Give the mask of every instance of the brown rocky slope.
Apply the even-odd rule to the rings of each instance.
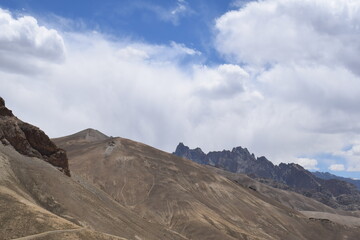
[[[115,239],[138,240],[166,240],[170,239],[179,240],[184,240],[185,238],[159,224],[149,222],[115,201],[105,193],[87,182],[75,174],[69,177],[57,170],[59,169],[65,172],[67,168],[61,168],[62,165],[56,164],[57,152],[66,157],[64,151],[59,149],[37,128],[27,124],[14,117],[11,111],[4,106],[3,101],[1,101],[0,131],[2,136],[0,144],[0,240],[16,239],[26,240],[30,239],[65,240],[83,239],[90,240],[111,240]],[[30,131],[22,130],[26,128]],[[63,160],[67,158],[57,158]]]
[[[69,163],[73,173],[77,174],[110,195],[116,201],[148,221],[159,224],[174,231],[188,239],[268,239],[357,239],[360,229],[356,227],[350,227],[330,221],[307,217],[298,211],[254,190],[233,181],[189,160],[166,153],[143,144],[122,138],[86,139],[86,135],[95,135],[89,129],[80,133],[54,140],[57,144],[68,151]]]

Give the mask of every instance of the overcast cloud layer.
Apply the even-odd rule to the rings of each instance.
[[[0,76],[1,94],[19,117],[40,127],[53,137],[70,134],[88,127],[95,128],[109,135],[120,136],[143,142],[167,151],[173,151],[180,140],[192,147],[200,146],[206,151],[228,149],[240,145],[246,147],[258,156],[264,155],[274,162],[297,162],[310,169],[319,169],[319,164],[334,171],[360,171],[360,110],[358,106],[360,99],[360,77],[358,56],[360,56],[359,30],[360,22],[360,2],[339,0],[269,0],[248,3],[238,10],[226,13],[216,20],[215,46],[228,62],[217,66],[201,65],[202,53],[181,43],[172,42],[167,45],[156,45],[128,40],[111,40],[102,34],[90,32],[64,32],[40,26],[34,18],[29,16],[16,18],[5,11],[0,11],[1,28],[0,39],[1,63]],[[325,153],[333,158],[316,157]]]

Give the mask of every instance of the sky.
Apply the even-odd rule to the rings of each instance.
[[[238,146],[246,147],[258,157],[265,156],[275,164],[295,162],[312,171],[326,171],[341,176],[360,178],[360,0],[264,0],[260,1],[212,0],[102,0],[53,1],[41,0],[0,0],[0,95],[19,118],[41,128],[52,138],[71,134],[91,127],[111,136],[119,136],[142,142],[168,152],[173,152],[180,141],[192,148],[201,147],[205,152],[232,148]]]

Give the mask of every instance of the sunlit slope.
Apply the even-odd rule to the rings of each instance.
[[[68,151],[70,170],[88,180],[113,197],[113,199],[130,209],[146,220],[161,224],[190,239],[342,239],[346,236],[352,239],[359,233],[359,229],[353,228],[349,229],[343,226],[330,222],[310,220],[299,212],[281,204],[270,201],[265,197],[259,197],[257,192],[242,186],[202,166],[185,159],[177,157],[140,143],[121,138],[93,139],[86,141],[80,136],[76,142],[76,134],[71,136],[71,141],[66,137],[53,140],[60,146]]]
[[[0,145],[0,239],[12,239],[29,236],[23,239],[149,239],[185,239],[163,228],[163,226],[152,224],[140,218],[128,209],[115,202],[105,193],[92,186],[74,175],[70,178],[59,171],[54,167],[40,159],[27,157],[20,154],[11,147]]]

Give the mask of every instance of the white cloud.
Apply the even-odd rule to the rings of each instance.
[[[318,166],[317,168],[318,161],[316,159],[304,158],[297,158],[294,162],[300,165],[306,169],[309,170],[319,170]]]
[[[182,44],[173,42],[168,45],[153,45],[125,40],[111,41],[99,33],[63,33],[62,37],[66,45],[67,51],[67,56],[65,61],[36,77],[37,81],[31,81],[34,77],[30,75],[13,75],[0,70],[1,95],[5,98],[8,104],[20,118],[39,126],[52,136],[59,136],[77,131],[89,127],[96,128],[110,135],[126,137],[146,143],[172,152],[180,139],[191,140],[194,125],[201,124],[207,129],[209,120],[206,116],[215,117],[216,102],[202,102],[205,98],[200,92],[209,91],[208,95],[220,95],[230,100],[235,97],[239,98],[247,94],[243,87],[244,82],[248,79],[246,72],[238,66],[228,65],[209,67],[198,65],[182,66],[179,62],[183,58],[188,56],[195,57],[202,55],[197,51],[189,48]],[[228,85],[239,86],[239,93],[230,93]],[[209,89],[202,76],[206,76],[206,81],[216,84]],[[46,68],[52,63],[47,63]]]
[[[342,164],[332,164],[331,166],[330,164],[329,170],[336,171],[343,171],[345,170],[345,166]]]
[[[264,155],[275,163],[296,161],[309,169],[317,169],[319,159],[297,157],[332,151],[358,140],[360,111],[358,110],[360,83],[357,73],[343,58],[335,60],[341,54],[333,49],[314,54],[308,44],[295,44],[295,51],[280,44],[274,46],[275,50],[264,48],[267,43],[271,49],[270,41],[277,42],[271,39],[266,42],[266,36],[257,36],[251,42],[252,27],[249,36],[242,37],[235,31],[241,30],[243,18],[236,19],[237,14],[251,10],[251,14],[247,14],[249,26],[259,20],[258,31],[272,31],[261,19],[263,8],[277,1],[269,0],[245,5],[241,10],[225,14],[218,22],[217,28],[226,26],[232,40],[226,48],[227,39],[219,33],[217,40],[218,48],[225,54],[235,56],[236,62],[211,66],[201,65],[203,54],[180,43],[172,42],[167,45],[156,45],[128,40],[112,41],[98,33],[56,33],[66,46],[66,58],[57,65],[45,60],[41,69],[47,69],[35,78],[30,74],[16,75],[0,70],[1,94],[19,117],[42,128],[53,137],[72,133],[88,127],[96,128],[110,135],[130,138],[172,152],[180,140],[191,146],[201,146],[205,151],[227,149],[240,145],[246,147],[257,155]],[[348,170],[360,170],[355,149],[352,153],[341,152],[347,161]],[[283,23],[283,31],[298,31],[293,26]],[[220,20],[235,16],[228,21],[233,25],[219,25]],[[344,44],[342,35],[337,38],[341,47],[358,46]],[[284,9],[284,16],[292,17],[289,7]],[[322,45],[316,38],[310,40],[316,45]],[[9,52],[16,52],[17,48],[9,48]],[[46,59],[46,54],[35,55]],[[290,1],[278,1],[285,5]],[[300,1],[292,1],[297,4],[303,6]],[[354,37],[348,31],[350,41]],[[244,39],[243,45],[236,45]],[[34,48],[35,53],[42,50]],[[181,64],[185,58],[187,64]],[[331,45],[333,40],[326,43]],[[270,67],[264,63],[271,63]]]
[[[137,59],[142,60],[150,58],[147,52],[137,48],[131,46],[127,46],[123,48],[119,50],[118,49],[118,53],[121,58],[130,59]]]
[[[170,44],[173,49],[179,52],[183,52],[184,54],[191,55],[201,55],[201,52],[198,51],[187,47],[183,44],[175,43],[177,42],[172,41],[171,44]]]
[[[245,82],[249,80],[249,74],[243,69],[239,65],[224,64],[226,65],[221,65],[215,68],[209,68],[205,66],[198,67],[195,72],[195,77],[197,86],[194,85],[194,87],[201,98],[208,98],[210,101],[222,98],[228,99],[233,97],[246,91]]]
[[[7,11],[0,9],[0,68],[4,71],[19,73],[35,73],[40,69],[44,67],[48,62],[59,63],[65,59],[65,49],[63,40],[56,30],[52,29],[48,29],[42,26],[39,26],[35,18],[28,16],[20,17],[16,19]]]
[[[178,0],[177,3],[177,7],[171,11],[172,16],[173,15],[177,15],[187,11],[187,2],[184,0]]]
[[[251,86],[262,94],[264,101],[257,102],[247,114],[248,120],[252,114],[258,116],[252,123],[245,126],[251,129],[248,137],[252,140],[251,145],[274,161],[291,161],[294,157],[303,155],[310,156],[323,152],[331,152],[335,149],[340,149],[351,142],[359,140],[360,126],[358,122],[360,111],[358,107],[360,86],[360,66],[357,60],[360,53],[360,1],[347,0],[265,0],[245,3],[238,1],[239,10],[228,12],[216,20],[216,48],[230,62],[242,64],[243,68],[251,74]],[[359,161],[347,154],[344,158],[348,171],[359,171]]]
[[[190,6],[190,5],[187,1],[183,0],[179,0],[175,1],[174,2],[170,7],[165,7],[161,5],[157,5],[153,3],[148,1],[144,1],[140,0],[141,1],[134,1],[128,4],[127,8],[121,9],[119,13],[126,14],[126,12],[131,11],[138,9],[142,9],[147,10],[153,13],[157,16],[159,20],[172,23],[174,25],[179,25],[182,18],[183,18],[194,13],[194,11]]]
[[[336,156],[338,156],[346,159],[347,161],[347,166],[346,170],[349,171],[353,172],[360,171],[360,141],[356,140],[358,141],[353,142],[352,147],[346,150],[337,151],[333,153]]]
[[[159,63],[181,63],[185,59],[191,58],[191,60],[197,60],[201,61],[201,52],[195,49],[189,48],[183,44],[177,43],[172,41],[169,45],[159,45],[149,44],[137,42],[130,42],[125,40],[115,43],[111,43],[115,49],[120,48],[117,51],[119,57],[130,60],[150,60],[154,62],[155,59]],[[92,37],[86,39],[80,38],[82,42],[83,41],[89,41]],[[97,39],[100,41],[105,42],[104,39]],[[100,35],[98,37],[102,38]]]
[[[344,66],[359,74],[360,67],[357,58],[360,52],[360,44],[358,40],[360,33],[360,2],[348,0],[267,0],[249,2],[237,11],[230,11],[219,18],[216,23],[217,35],[217,46],[220,52],[239,62],[244,62],[261,65],[281,63],[312,64],[321,64],[329,66]]]

